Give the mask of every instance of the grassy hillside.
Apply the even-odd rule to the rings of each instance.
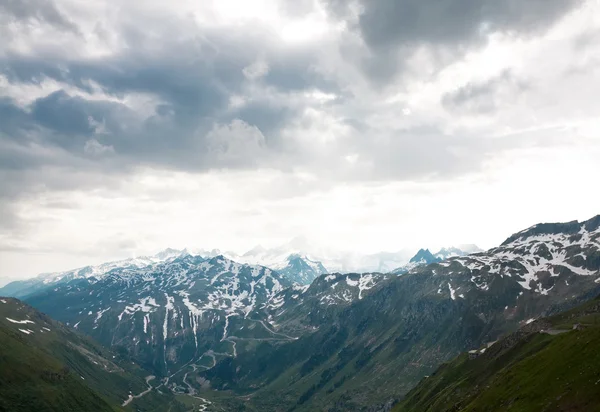
[[[33,329],[32,324],[13,324],[19,328],[11,328],[5,324],[6,320],[3,315],[4,322],[0,326],[0,371],[0,411],[14,412],[23,411],[55,412],[70,411],[109,411],[113,412],[117,409],[110,405],[108,401],[87,386],[81,378],[76,375],[72,369],[28,342],[28,335],[18,329],[29,331]],[[34,332],[40,333],[38,328]]]
[[[140,394],[148,388],[145,377],[149,374],[138,367],[125,356],[109,351],[81,334],[77,333],[16,299],[0,298],[0,404],[0,411],[107,411],[124,410],[121,406],[130,394]],[[124,409],[150,411],[162,411],[171,407],[172,412],[186,410],[168,390],[158,397],[154,390],[146,396],[135,399]]]
[[[571,311],[550,318],[537,321],[510,335],[477,354],[463,354],[448,364],[444,365],[432,376],[423,380],[394,410],[395,412],[490,411],[600,411],[600,311],[600,299],[595,300]],[[580,325],[574,330],[573,325]]]

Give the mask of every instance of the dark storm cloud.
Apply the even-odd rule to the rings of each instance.
[[[77,33],[80,32],[78,28],[68,17],[63,14],[51,0],[0,0],[0,11],[4,16],[4,18],[0,17],[0,21],[5,19],[22,22],[27,22],[33,20],[51,25],[57,28]]]

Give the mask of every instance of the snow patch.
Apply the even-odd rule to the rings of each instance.
[[[30,320],[21,320],[23,321],[16,320],[6,317],[7,320],[12,323],[19,324],[34,324],[34,322]]]
[[[455,294],[456,290],[453,289],[450,283],[448,283],[448,287],[450,292],[451,298],[452,300],[456,300]]]

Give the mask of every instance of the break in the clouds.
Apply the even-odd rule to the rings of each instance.
[[[259,243],[274,244],[299,235],[339,248],[369,251],[469,243],[491,246],[522,226],[540,221],[585,218],[598,212],[600,197],[591,187],[599,174],[600,130],[598,124],[600,3],[596,0],[394,0],[354,1],[346,0],[162,1],[142,2],[51,0],[0,0],[0,191],[0,276],[11,277],[182,245],[241,250]]]

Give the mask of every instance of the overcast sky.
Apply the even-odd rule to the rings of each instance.
[[[205,247],[241,252],[256,245],[275,246],[301,234],[314,242],[339,249],[369,252],[470,243],[486,248],[497,245],[512,233],[541,221],[583,220],[600,213],[600,0],[154,0],[131,2],[116,0],[0,0],[0,278],[21,277],[153,252],[168,247]]]

